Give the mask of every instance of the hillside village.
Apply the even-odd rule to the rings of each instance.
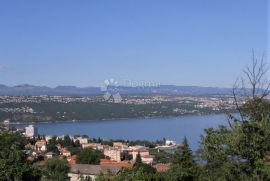
[[[32,124],[21,130],[15,130],[19,132],[29,140],[29,143],[25,147],[25,152],[27,156],[27,160],[31,162],[37,162],[41,167],[48,160],[57,157],[62,159],[66,159],[70,168],[68,175],[71,181],[75,181],[80,180],[79,177],[90,178],[94,180],[101,174],[105,174],[110,173],[115,174],[123,168],[132,168],[139,156],[142,163],[150,165],[158,172],[163,172],[170,169],[170,165],[169,160],[171,155],[181,146],[174,141],[168,140],[163,140],[155,143],[137,144],[131,143],[127,141],[106,141],[99,139],[90,139],[86,136],[70,136],[66,135],[60,136],[56,136],[46,135],[42,136],[38,135],[38,131]],[[94,154],[98,154],[97,160],[87,163],[88,157],[84,160],[78,158],[81,152],[86,150],[91,150]],[[8,123],[7,120],[4,124],[5,128],[8,129]]]

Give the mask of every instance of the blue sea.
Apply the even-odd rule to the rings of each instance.
[[[43,135],[87,135],[91,138],[115,139],[136,140],[149,140],[151,141],[160,140],[164,138],[177,141],[179,143],[181,143],[185,135],[188,139],[190,145],[193,150],[197,149],[199,144],[200,136],[204,134],[204,128],[214,127],[215,128],[219,125],[228,125],[228,121],[225,114],[219,114],[217,115],[206,115],[198,116],[200,115],[188,116],[173,117],[159,118],[149,118],[127,119],[102,120],[76,121],[45,123],[37,123],[33,124],[38,128],[38,134]],[[24,128],[27,124],[13,124],[12,127],[20,128]]]

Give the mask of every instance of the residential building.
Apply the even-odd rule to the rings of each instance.
[[[71,152],[66,148],[62,148],[64,149],[60,149],[62,150],[60,151],[61,155],[68,157],[71,156]]]
[[[113,145],[113,147],[118,149],[122,151],[128,151],[129,149],[128,145],[124,144],[121,142],[114,142]]]
[[[87,144],[88,142],[88,138],[84,137],[78,137],[74,138],[74,141],[77,141],[78,140],[80,144]]]
[[[96,143],[86,143],[81,145],[83,149],[86,148],[90,148],[96,150],[103,150],[103,145]]]
[[[166,140],[165,143],[166,146],[176,146],[177,145],[176,141],[168,140]]]
[[[151,155],[144,155],[146,156],[141,156],[142,162],[146,164],[151,164],[152,165],[154,161],[155,156]]]
[[[116,174],[120,171],[122,167],[116,166],[108,166],[96,165],[80,164],[70,165],[70,171],[68,174],[70,181],[80,181],[79,176],[83,176],[84,178],[88,177],[91,178],[92,181],[95,181],[100,174],[107,174],[109,173]]]
[[[53,138],[54,137],[50,135],[46,135],[45,138],[45,139],[47,142]]]
[[[43,152],[47,151],[47,147],[46,142],[45,140],[38,140],[35,144],[35,151],[39,152]]]
[[[10,122],[8,118],[7,120],[5,120],[3,121],[3,125],[4,129],[9,130],[9,126]]]
[[[159,151],[157,152],[162,151],[163,151],[170,154],[174,154],[178,149],[178,148],[184,146],[180,144],[176,145],[170,145],[160,146],[156,146],[156,149]]]
[[[29,126],[25,128],[25,135],[26,137],[31,138],[35,137],[37,134],[37,128],[32,125],[29,125]]]
[[[140,154],[141,157],[149,156],[149,151],[145,149],[136,149],[138,150],[134,150],[129,153],[131,154],[133,159],[132,159],[135,163],[138,154]]]
[[[104,155],[110,158],[110,160],[116,161],[119,162],[121,161],[121,151],[115,148],[111,147],[104,149]]]

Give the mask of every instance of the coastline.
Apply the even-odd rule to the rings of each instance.
[[[191,117],[202,116],[220,115],[225,115],[228,113],[224,112],[221,112],[217,113],[212,113],[206,114],[208,113],[202,114],[185,114],[181,115],[161,116],[156,116],[140,117],[136,117],[118,118],[111,118],[101,119],[83,120],[64,120],[46,121],[35,121],[29,122],[25,121],[19,122],[10,122],[10,125],[15,125],[32,124],[44,124],[61,123],[72,123],[85,122],[89,122],[106,121],[123,120],[133,120],[146,119],[144,120],[151,119],[162,118],[166,119],[182,117],[193,116]],[[235,114],[235,112],[231,112],[231,114]]]

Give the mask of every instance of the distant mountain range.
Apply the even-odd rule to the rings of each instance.
[[[103,95],[104,93],[100,87],[88,87],[82,88],[74,86],[59,86],[54,88],[43,86],[37,86],[26,84],[22,84],[24,85],[12,86],[0,85],[0,96],[38,96],[42,95],[57,96],[75,96],[98,95]],[[229,95],[233,92],[231,88],[205,87],[193,86],[182,86],[166,85],[162,85],[158,87],[128,87],[122,86],[116,87],[116,91],[123,95],[191,95],[195,96],[204,95]]]

